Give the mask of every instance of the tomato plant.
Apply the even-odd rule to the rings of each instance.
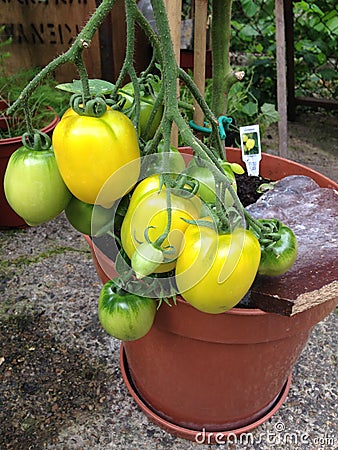
[[[163,104],[159,106],[148,129],[147,128],[148,124],[154,105],[157,96],[158,96],[160,89],[160,80],[157,81],[154,77],[144,86],[144,90],[141,94],[140,105],[139,132],[141,138],[147,141],[153,138],[156,131],[161,121],[164,107]],[[133,106],[135,97],[133,83],[128,83],[119,90],[119,94],[123,97],[124,101],[123,107],[123,111],[126,111]],[[134,107],[131,116],[131,120],[135,115],[135,109]]]
[[[73,196],[65,209],[65,213],[68,220],[73,227],[80,232],[87,235],[100,236],[105,231],[106,231],[104,227],[114,218],[114,210],[111,208],[107,209],[98,205],[94,205],[85,203]]]
[[[44,148],[38,149],[30,148],[23,146],[16,150],[10,157],[5,174],[4,181],[4,189],[7,201],[15,212],[26,221],[27,224],[33,226],[46,222],[54,218],[64,210],[71,198],[71,194],[67,188],[60,174],[53,151],[48,145]]]
[[[98,305],[98,315],[100,323],[106,332],[118,339],[126,341],[139,339],[147,334],[153,323],[156,313],[156,301],[150,298],[141,296],[128,292],[120,287],[115,279],[108,281],[101,289]]]
[[[165,186],[160,190],[160,178],[157,174],[142,180],[133,192],[127,212],[122,224],[121,231],[121,238],[122,246],[129,258],[131,259],[136,249],[145,239],[144,235],[146,231],[151,242],[153,242],[162,235],[166,228],[168,219],[167,210],[167,194]],[[168,261],[164,261],[154,272],[166,272],[174,268],[184,231],[189,224],[184,220],[198,219],[201,209],[201,200],[196,196],[184,197],[170,193],[171,205],[171,224],[169,234],[163,243],[162,248],[171,247],[171,256]]]
[[[136,131],[132,123],[124,114],[108,108],[106,112],[100,117],[93,117],[77,114],[73,109],[69,109],[64,115],[56,127],[53,134],[53,145],[56,158],[61,174],[66,184],[73,195],[83,202],[92,204],[96,203],[108,208],[118,199],[131,190],[137,181],[140,170],[140,153]]]
[[[204,312],[216,314],[223,312],[235,306],[245,296],[253,282],[258,269],[261,254],[258,240],[251,232],[245,229],[239,228],[230,233],[218,234],[217,229],[197,223],[189,225],[185,232],[181,250],[176,263],[176,281],[178,289],[184,299],[196,308]]]

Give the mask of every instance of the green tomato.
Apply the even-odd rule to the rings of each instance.
[[[258,221],[266,227],[270,228],[272,233],[278,233],[279,237],[277,240],[269,242],[261,242],[261,259],[258,271],[258,274],[270,276],[280,276],[290,269],[296,260],[298,251],[298,246],[297,239],[292,230],[277,219],[259,219]],[[269,233],[264,237],[269,239]],[[272,230],[270,227],[272,225]]]
[[[136,249],[132,256],[131,261],[132,267],[136,274],[136,277],[139,279],[151,274],[163,263],[164,259],[164,255],[162,250],[156,247],[152,244],[147,242],[143,242]]]
[[[157,153],[146,156],[143,160],[143,169],[142,167],[144,177],[148,177],[154,174],[160,174],[164,172],[167,165],[165,160],[168,158],[169,162],[170,173],[174,174],[178,174],[182,172],[185,168],[185,163],[184,159],[182,155],[177,148],[172,145],[169,146],[169,151],[165,151],[164,142],[162,141],[158,144]]]
[[[204,202],[214,204],[216,199],[215,188],[215,180],[212,171],[207,167],[203,167],[196,165],[195,159],[192,159],[188,167],[187,172],[188,175],[199,182],[199,186],[198,193]],[[237,189],[236,181],[234,172],[231,167],[227,162],[223,162],[222,165],[223,170],[229,181],[235,192]],[[224,199],[224,206],[231,206],[233,203],[233,199],[231,193],[226,189]]]
[[[152,92],[145,93],[141,94],[139,129],[139,133],[142,139],[146,141],[150,140],[153,138],[162,118],[164,106],[160,105],[147,132],[147,125],[151,115],[155,101],[160,89],[160,81],[152,80],[150,83]],[[132,81],[124,86],[119,90],[119,94],[126,100],[123,106],[123,111],[128,109],[134,104],[134,89]],[[135,113],[133,112],[130,118],[134,118]]]
[[[156,301],[147,297],[142,297],[125,291],[119,287],[115,279],[107,282],[101,290],[98,305],[98,315],[100,323],[107,333],[118,339],[126,341],[139,339],[147,334],[151,328],[156,314]]]
[[[22,146],[13,153],[9,160],[5,174],[4,181],[4,189],[7,200],[13,210],[31,226],[38,225],[53,219],[64,210],[71,198],[71,194],[65,184],[60,174],[52,148],[45,150],[33,150]]]
[[[94,205],[83,202],[75,197],[73,196],[66,208],[65,211],[66,216],[71,225],[79,232],[88,235],[95,236],[99,236],[106,232],[106,226],[113,220],[115,208],[107,209],[99,205]]]

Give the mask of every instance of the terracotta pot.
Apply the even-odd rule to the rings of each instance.
[[[258,309],[235,308],[220,315],[209,315],[196,310],[179,297],[175,306],[162,305],[157,314],[153,327],[145,337],[136,341],[124,342],[121,348],[121,369],[124,380],[132,396],[143,411],[153,421],[171,433],[192,440],[197,440],[204,431],[210,442],[214,441],[216,434],[243,433],[261,424],[276,412],[286,397],[289,388],[292,369],[307,341],[314,325],[326,317],[335,308],[336,298],[290,317],[264,312]],[[338,185],[324,176],[299,164],[269,155],[263,155],[260,174],[273,180],[292,174],[311,176],[320,186],[338,189]],[[91,249],[96,270],[103,284],[115,274],[114,264],[86,237]],[[241,152],[237,149],[227,149],[228,161],[241,163]]]
[[[125,382],[134,398],[140,400],[148,406],[152,413],[147,415],[161,426],[162,419],[176,427],[175,433],[194,440],[197,433],[204,429],[208,432],[241,433],[243,428],[249,429],[266,420],[276,411],[276,405],[281,406],[280,397],[285,399],[288,387],[287,383],[294,365],[308,340],[313,326],[329,314],[334,307],[334,301],[292,317],[287,317],[255,310],[248,310],[237,308],[216,317],[199,312],[179,298],[178,304],[171,308],[166,305],[158,311],[153,328],[143,339],[122,344],[126,360],[122,362],[122,370]]]
[[[262,159],[260,163],[260,172],[261,176],[272,180],[276,180],[291,175],[303,175],[311,178],[321,187],[326,187],[338,190],[338,184],[332,180],[318,172],[299,163],[287,159],[272,155],[262,153]],[[236,148],[226,147],[226,157],[231,162],[236,162],[244,166],[241,156],[241,150]]]
[[[24,220],[15,213],[8,203],[5,196],[3,184],[4,176],[10,156],[22,145],[21,136],[10,138],[0,139],[0,181],[0,229],[2,230],[12,228],[22,228],[28,226]],[[55,116],[51,123],[41,130],[51,136],[52,132],[59,120],[59,116]]]

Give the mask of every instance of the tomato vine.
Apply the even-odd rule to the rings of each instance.
[[[173,127],[177,127],[183,144],[191,147],[201,167],[206,166],[210,169],[214,178],[215,201],[210,209],[210,215],[215,223],[219,239],[225,240],[225,235],[240,225],[244,228],[251,229],[261,244],[263,251],[275,248],[275,254],[282,232],[287,232],[280,224],[257,221],[245,210],[232,184],[223,168],[224,158],[224,138],[220,132],[220,118],[225,114],[227,99],[225,93],[237,81],[243,77],[243,72],[232,72],[228,59],[229,48],[228,33],[230,26],[231,8],[232,2],[213,1],[214,20],[212,33],[213,49],[213,77],[212,108],[209,107],[193,80],[176,62],[164,0],[151,0],[158,33],[155,33],[138,8],[136,0],[125,0],[127,32],[126,37],[126,55],[116,83],[106,90],[101,84],[99,91],[90,82],[83,58],[83,51],[88,48],[95,33],[115,4],[116,0],[102,0],[69,49],[49,63],[25,88],[18,99],[8,110],[9,115],[21,108],[25,113],[29,137],[34,131],[31,126],[28,99],[37,86],[58,67],[69,62],[75,64],[80,78],[80,82],[70,84],[69,90],[75,92],[71,99],[71,106],[75,115],[94,117],[99,123],[101,116],[119,114],[111,109],[124,109],[120,102],[123,95],[122,83],[127,75],[131,80],[133,95],[132,105],[129,109],[132,116],[130,126],[135,135],[134,127],[139,130],[144,89],[154,68],[160,69],[161,77],[161,85],[152,104],[152,109],[144,136],[134,140],[133,147],[137,148],[137,141],[141,144],[143,156],[157,153],[160,142],[163,142],[164,153],[170,154],[170,144]],[[172,227],[174,213],[172,203],[176,192],[183,189],[184,197],[194,196],[198,181],[192,186],[185,172],[176,179],[171,175],[170,158],[163,158],[162,172],[159,193],[162,189],[166,202],[166,224],[161,233],[150,240],[151,225],[144,229],[145,242],[139,243],[143,252],[134,257],[135,272],[143,277],[154,273],[154,266],[167,263],[166,252],[170,251],[170,245],[165,246]],[[202,110],[211,130],[209,137],[204,141],[196,136],[184,117],[176,94],[178,81],[183,82]],[[153,47],[153,57],[147,69],[138,77],[134,66],[135,28],[136,23],[143,29]],[[54,148],[59,161],[64,156],[63,162],[69,158],[69,154],[60,152],[64,148],[63,125],[59,129],[58,133],[54,132]],[[83,196],[72,193],[82,201],[91,204],[97,200],[98,193],[102,187],[100,182],[93,190],[85,177],[89,192]],[[154,135],[149,142],[145,142],[151,123],[160,107],[164,108]],[[143,272],[139,269],[141,260],[149,257],[154,258],[149,267]],[[131,272],[122,264],[121,280],[127,283]],[[102,203],[102,207],[111,206],[110,202],[119,198],[121,194],[119,190],[115,197]],[[230,206],[224,204],[224,198],[227,191],[233,200]],[[70,169],[67,173],[70,185],[73,174]],[[82,129],[88,130],[88,122],[86,117]],[[91,171],[88,166],[84,171],[85,176]],[[74,140],[79,141],[78,134],[74,133]],[[135,179],[127,192],[137,183]],[[113,165],[108,158],[106,166]],[[104,182],[112,175],[109,171]],[[87,141],[87,135],[83,133],[83,140]],[[70,142],[71,149],[77,146]],[[208,220],[204,224],[208,229]],[[159,293],[161,299],[165,294]],[[107,100],[107,92],[111,95]]]

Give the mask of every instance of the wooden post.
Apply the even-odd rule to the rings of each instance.
[[[194,70],[193,72],[194,80],[201,94],[204,96],[205,88],[205,77],[206,55],[206,45],[208,0],[195,0],[194,36]],[[197,125],[204,126],[204,114],[195,100],[194,103],[194,121]]]
[[[174,50],[176,61],[179,65],[180,61],[180,48],[181,26],[181,20],[182,0],[165,0],[166,9],[168,17],[171,34]],[[178,145],[178,130],[175,124],[172,129],[171,140],[171,144],[177,147]],[[177,96],[179,99],[179,81],[177,81]]]
[[[277,106],[280,117],[278,125],[279,139],[279,156],[287,158],[288,153],[288,145],[287,122],[287,100],[286,77],[286,66],[285,43],[285,32],[284,9],[284,0],[275,0],[276,28],[276,49],[277,71]]]
[[[284,0],[284,12],[285,28],[286,50],[287,78],[287,112],[288,120],[295,121],[295,110],[296,106],[295,99],[295,75],[294,52],[294,23],[293,4],[293,0]]]

